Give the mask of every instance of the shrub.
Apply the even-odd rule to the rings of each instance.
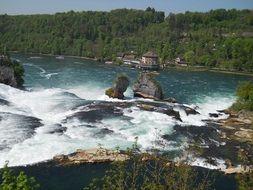
[[[128,155],[130,159],[126,161],[118,161],[113,163],[112,167],[101,180],[95,179],[89,186],[84,188],[84,190],[148,190],[193,190],[191,189],[200,190],[206,190],[210,189],[211,183],[207,179],[208,176],[205,176],[201,182],[198,178],[195,171],[189,166],[183,163],[176,165],[170,162],[164,157],[160,155],[156,154],[142,154],[138,153],[138,148],[136,143],[132,149],[128,150]]]
[[[14,72],[17,82],[18,86],[22,86],[24,82],[23,75],[24,77],[24,69],[22,65],[18,62],[17,61],[13,61]]]
[[[29,178],[24,172],[20,172],[18,176],[13,175],[12,171],[5,165],[1,172],[2,174],[2,182],[0,185],[0,190],[35,190],[39,188],[39,185],[38,185],[33,177]]]
[[[246,81],[248,82],[243,82],[239,84],[236,91],[237,99],[236,103],[232,106],[233,109],[238,111],[243,109],[251,111],[253,111],[253,83],[250,81]]]

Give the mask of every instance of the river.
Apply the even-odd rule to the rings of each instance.
[[[205,71],[199,72],[171,70],[160,72],[158,79],[164,91],[165,97],[175,97],[180,104],[195,108],[201,114],[188,116],[179,109],[182,122],[177,121],[171,117],[161,113],[144,111],[135,107],[121,108],[121,114],[103,112],[99,109],[88,114],[84,117],[73,117],[76,113],[87,111],[89,105],[101,102],[122,102],[118,100],[110,99],[104,95],[105,89],[109,88],[117,74],[124,73],[129,77],[131,83],[126,93],[126,101],[132,102],[136,101],[131,90],[131,86],[140,71],[130,68],[103,64],[95,61],[66,57],[60,60],[52,56],[43,56],[35,57],[30,55],[12,54],[11,57],[21,61],[25,69],[25,91],[0,84],[0,113],[0,167],[8,160],[10,166],[20,166],[37,163],[51,159],[58,154],[69,154],[80,148],[85,149],[101,146],[108,148],[114,148],[118,146],[123,149],[130,147],[137,135],[138,142],[143,151],[152,148],[156,139],[166,136],[166,141],[163,147],[166,151],[176,153],[184,150],[189,145],[189,138],[175,130],[175,126],[189,126],[202,127],[206,125],[205,120],[210,119],[209,113],[215,113],[219,110],[227,108],[236,100],[234,94],[237,84],[241,81],[248,80],[250,76],[243,76],[210,72]],[[228,117],[222,113],[218,119]]]

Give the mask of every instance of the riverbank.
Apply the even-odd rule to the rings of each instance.
[[[50,54],[36,53],[23,53],[26,55],[37,55],[46,56],[55,57],[60,56],[72,58],[84,59],[87,60],[98,61],[98,60],[97,58],[85,57],[81,56],[67,55],[58,55]],[[8,51],[11,53],[21,53],[23,52],[15,51]]]
[[[125,151],[121,150],[123,151],[112,150],[101,148],[96,148],[92,149],[84,150],[79,149],[77,150],[73,153],[67,155],[61,154],[63,155],[57,155],[49,162],[54,162],[56,165],[61,166],[70,166],[81,165],[92,164],[107,163],[111,163],[117,161],[121,161],[123,162],[130,159],[129,154]],[[253,170],[251,165],[247,166],[244,166],[240,165],[236,166],[228,165],[228,163],[226,168],[217,169],[219,170],[216,170],[222,172],[225,174],[235,174],[239,173],[243,174],[245,173],[252,172]],[[142,158],[144,162],[154,159],[151,153],[145,153],[144,157]],[[167,162],[168,162],[168,166],[172,164],[176,166],[180,166],[180,161],[178,162],[173,161],[168,159]],[[190,163],[188,165],[192,167]],[[164,160],[163,156],[162,157]]]
[[[238,71],[234,71],[224,70],[216,68],[209,68],[202,66],[175,66],[171,67],[167,67],[163,70],[170,70],[172,69],[185,71],[198,72],[205,72],[205,71],[218,73],[231,74],[247,76],[252,76],[253,78],[253,73],[247,72]]]
[[[250,144],[253,144],[253,112],[251,111],[247,111],[243,110],[239,111],[235,111],[231,109],[226,109],[228,110],[223,111],[230,115],[229,116],[227,119],[221,120],[219,121],[221,125],[222,128],[226,129],[231,132],[226,133],[228,134],[227,138],[232,139],[234,139],[241,142],[246,142]]]
[[[217,68],[210,68],[203,66],[170,66],[163,69],[164,70],[169,70],[173,69],[178,70],[196,72],[204,72],[204,71],[220,73],[229,74],[241,75],[246,76],[252,76],[253,78],[253,73],[250,72],[236,71],[225,70]],[[64,57],[65,57],[82,59],[95,61],[99,61],[99,59],[97,58],[85,57],[81,56],[67,55],[60,55]],[[50,54],[34,53],[26,53],[24,54],[33,55],[40,55],[53,57],[60,56],[58,55]],[[118,65],[120,64],[115,64],[112,62],[113,63],[108,65],[112,65],[121,66],[127,67],[134,68],[133,66],[124,64]],[[9,51],[12,53],[20,53],[22,52],[14,51]]]

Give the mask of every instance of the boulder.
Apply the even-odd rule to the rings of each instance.
[[[9,66],[1,66],[0,64],[0,83],[2,83],[8,85],[9,85],[16,88],[17,87],[18,87],[17,81],[15,75],[13,67]]]
[[[134,96],[137,97],[148,98],[158,100],[162,100],[163,98],[163,92],[161,87],[159,83],[154,79],[154,75],[153,75],[150,73],[141,73],[138,78],[136,82],[134,83],[133,88]]]
[[[178,111],[174,111],[173,109],[168,110],[170,109],[166,110],[165,114],[170,115],[168,116],[172,116],[176,119],[182,122],[182,120],[180,116],[180,113]]]
[[[196,111],[196,110],[189,107],[185,107],[185,113],[188,115],[186,116],[191,115],[196,115],[200,113]]]
[[[74,165],[84,164],[91,163],[103,163],[117,161],[124,161],[129,159],[129,157],[126,153],[122,153],[118,151],[105,149],[103,148],[96,148],[98,149],[80,150],[80,149],[75,151],[74,153],[67,155],[58,155],[52,158],[58,164],[63,166]]]
[[[129,80],[127,76],[123,75],[118,75],[113,84],[113,87],[110,88],[106,90],[105,94],[110,97],[113,98],[124,99],[124,93],[127,89],[129,85]]]
[[[215,113],[209,113],[209,116],[214,118],[218,118],[219,116],[219,114]]]
[[[14,60],[14,61],[9,58],[8,56],[4,55],[0,55],[0,83],[1,83],[17,88],[21,88],[23,84],[24,80],[23,81],[24,70],[21,64]]]

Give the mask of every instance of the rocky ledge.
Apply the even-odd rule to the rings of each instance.
[[[22,87],[24,81],[23,80],[24,70],[21,64],[16,61],[12,61],[9,57],[4,55],[0,55],[0,83],[1,83],[12,86],[13,87],[18,88]]]
[[[75,152],[71,154],[67,155],[58,155],[53,158],[53,161],[60,166],[67,166],[85,164],[91,164],[102,163],[118,161],[125,161],[129,159],[129,156],[125,153],[119,151],[115,151],[102,148],[98,148],[96,149],[82,150],[78,150]],[[219,170],[226,174],[243,173],[245,173],[253,171],[253,170],[252,166],[240,166],[240,165],[236,167],[232,166]],[[168,160],[168,164],[165,164],[168,166],[172,164],[176,164],[174,165],[176,166],[180,165],[180,162],[175,162]],[[152,157],[149,157],[149,155],[147,155],[142,159],[143,161],[152,160]]]
[[[8,66],[4,66],[0,65],[0,83],[5,83],[3,84],[9,85],[13,87],[18,87],[16,78],[14,73],[14,69],[13,68]]]
[[[128,80],[127,76],[123,75],[121,75],[117,76],[117,77],[113,83],[113,87],[110,88],[106,90],[105,94],[111,98],[125,99],[124,98],[124,93],[127,89],[129,84],[129,78]]]
[[[229,114],[229,117],[227,119],[221,120],[220,121],[221,127],[225,129],[226,129],[227,133],[226,132],[227,138],[236,140],[240,142],[246,142],[252,144],[253,144],[253,112],[243,110],[238,112],[230,109],[226,110],[223,111],[228,114]]]
[[[134,96],[137,97],[148,98],[150,99],[161,100],[164,98],[162,89],[160,85],[154,78],[155,76],[151,73],[140,73],[140,74],[136,82],[134,83],[133,88]]]
[[[125,154],[119,151],[110,150],[102,148],[96,148],[98,149],[82,150],[78,150],[74,153],[67,155],[58,155],[53,158],[54,161],[58,164],[63,166],[66,165],[72,165],[90,163],[100,163],[118,161],[124,161],[130,158]]]

